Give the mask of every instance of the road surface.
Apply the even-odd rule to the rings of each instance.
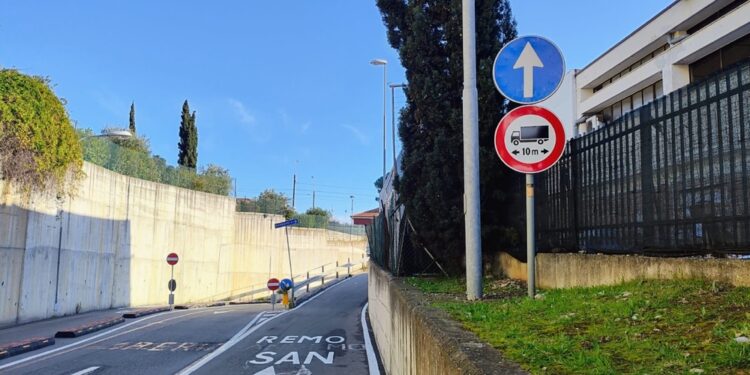
[[[339,283],[303,302],[294,310],[270,311],[270,304],[242,305],[175,311],[148,316],[76,339],[57,339],[57,343],[53,346],[0,361],[0,374],[47,374],[84,375],[115,374],[262,374],[365,374],[376,373],[376,364],[371,373],[369,364],[377,362],[374,351],[363,333],[362,322],[362,309],[367,299],[367,275],[360,275]]]

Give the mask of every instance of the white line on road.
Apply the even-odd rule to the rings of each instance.
[[[84,375],[89,374],[100,368],[99,366],[93,366],[77,372],[70,375]]]
[[[159,313],[144,317],[135,321],[126,324],[103,332],[88,338],[51,350],[34,355],[0,366],[0,370],[15,366],[30,361],[37,359],[47,359],[43,357],[54,356],[59,352],[65,351],[66,353],[74,348],[90,341],[98,339],[104,336],[107,336],[131,326],[160,316],[175,313],[178,311],[166,311],[168,312]],[[93,344],[121,335],[117,334],[90,343]],[[196,313],[186,314],[171,318],[155,323],[158,323],[173,319],[195,314]],[[147,327],[151,325],[151,324],[145,326],[136,328],[122,333],[121,334],[127,333]]]
[[[355,278],[350,278],[337,283],[311,297],[299,305],[293,310],[288,310],[278,313],[277,313],[254,326],[253,326],[260,317],[266,314],[265,312],[259,314],[251,322],[228,341],[222,345],[216,350],[210,353],[186,368],[177,373],[177,375],[189,375],[196,371],[244,339],[264,325],[269,322],[288,313],[293,312],[298,310],[308,303],[330,290],[342,284],[348,280],[351,280]]]
[[[361,313],[361,322],[363,330],[363,335],[365,343],[369,372],[370,375],[380,375],[379,367],[377,361],[371,341],[370,336],[369,330],[366,319],[366,312],[368,308],[369,302],[363,306]]]
[[[218,311],[214,311],[213,314],[221,314],[231,312],[231,310],[222,310]]]

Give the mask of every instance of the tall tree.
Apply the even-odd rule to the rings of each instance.
[[[130,131],[132,135],[136,135],[135,111],[134,102],[131,103],[129,118],[129,131]]]
[[[464,253],[462,119],[462,99],[463,77],[461,0],[377,0],[387,31],[388,40],[392,47],[398,50],[401,62],[405,69],[408,85],[405,91],[407,100],[399,120],[399,135],[403,143],[402,175],[396,180],[396,187],[409,218],[417,231],[415,239],[425,245],[456,273],[461,271],[461,259]],[[482,236],[484,248],[489,250],[512,246],[518,237],[514,230],[514,219],[519,215],[510,209],[511,192],[520,188],[520,179],[498,161],[494,151],[492,135],[498,122],[509,108],[509,103],[496,91],[492,78],[492,67],[495,56],[505,43],[516,37],[515,23],[507,0],[476,0],[476,43],[479,105],[480,165],[480,178],[482,217]]]
[[[183,103],[179,135],[180,139],[178,145],[178,165],[195,169],[197,165],[197,145],[198,141],[197,128],[195,124],[195,111],[191,114],[189,105],[187,100]]]

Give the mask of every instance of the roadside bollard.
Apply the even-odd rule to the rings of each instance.
[[[347,258],[347,270],[348,276],[351,276],[351,259],[349,258]]]
[[[326,266],[321,266],[321,285],[325,285],[325,274],[324,267]]]
[[[306,292],[310,293],[309,292],[310,285],[309,278],[310,280],[309,272],[309,270],[306,274]]]
[[[340,278],[339,277],[339,263],[340,262],[336,261],[336,279]]]

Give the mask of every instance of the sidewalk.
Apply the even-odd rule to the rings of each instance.
[[[116,309],[96,311],[74,315],[37,321],[4,328],[0,330],[0,346],[9,343],[39,337],[54,337],[56,332],[67,329],[84,325],[91,322],[121,317],[123,313],[134,309],[128,308]]]

